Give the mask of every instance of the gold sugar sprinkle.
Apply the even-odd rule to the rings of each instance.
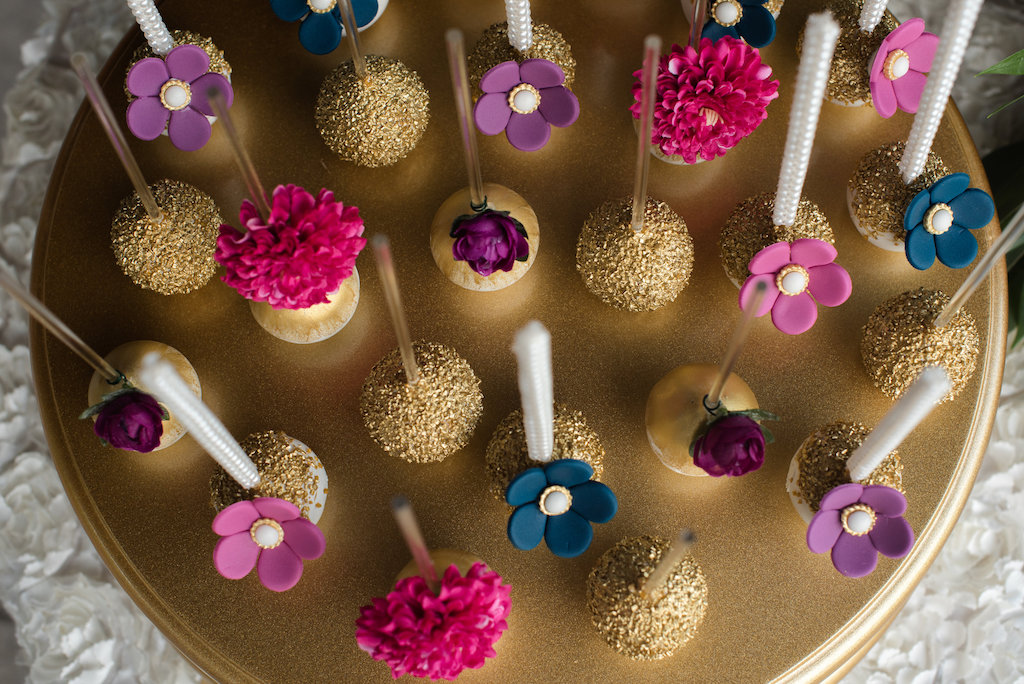
[[[785,0],[768,0],[763,6],[770,11],[773,15],[777,17],[780,12]]]
[[[592,623],[604,639],[618,652],[637,660],[658,660],[669,656],[693,637],[708,608],[707,581],[698,563],[689,555],[678,563],[665,580],[663,595],[655,601],[641,595],[639,588],[650,575],[670,545],[669,540],[648,536],[624,539],[604,553],[590,573],[587,583],[587,603],[592,615]]]
[[[815,431],[800,447],[795,457],[800,469],[797,485],[804,500],[813,511],[819,510],[820,500],[834,487],[852,482],[845,463],[871,431],[866,425],[858,422],[837,421]],[[862,484],[883,485],[902,491],[902,465],[898,451],[894,450],[887,455],[880,464]]]
[[[516,409],[499,423],[486,448],[486,465],[490,483],[490,491],[496,498],[503,501],[507,487],[513,478],[525,470],[540,465],[529,457],[521,409]],[[597,435],[588,425],[580,412],[572,411],[562,404],[556,403],[554,407],[554,443],[551,460],[570,458],[585,461],[594,469],[594,479],[599,480],[603,474],[604,449]]]
[[[794,226],[775,226],[772,221],[774,193],[762,193],[741,201],[734,209],[721,232],[720,244],[723,266],[729,278],[740,286],[749,275],[748,263],[762,249],[772,244],[782,241],[790,242],[800,238],[814,238],[835,244],[834,234],[828,220],[816,204],[806,199],[800,199]]]
[[[527,51],[522,53],[511,46],[508,39],[507,22],[501,22],[492,25],[486,30],[467,56],[467,71],[471,93],[476,93],[481,79],[488,70],[500,63],[513,60],[521,63],[526,59],[546,59],[558,65],[565,74],[565,86],[571,88],[575,79],[576,61],[572,54],[571,47],[560,32],[545,24],[533,23],[533,43]]]
[[[482,414],[482,397],[480,382],[467,361],[450,347],[418,340],[413,346],[421,378],[414,384],[408,384],[398,348],[393,350],[374,366],[363,385],[360,406],[362,417],[373,439],[387,452],[413,463],[439,462],[467,444]]]
[[[210,58],[210,71],[219,73],[230,80],[232,68],[225,58],[224,52],[215,45],[211,38],[189,31],[182,31],[176,30],[171,32],[176,46],[186,44],[196,45],[204,50]],[[129,63],[128,72],[138,62],[143,59],[156,56],[148,44],[142,44],[133,54]],[[129,102],[136,98],[125,89]]]
[[[694,255],[693,242],[682,219],[666,203],[650,198],[646,200],[643,229],[638,232],[631,227],[632,213],[632,197],[619,200],[608,200],[592,213],[585,222],[577,243],[576,266],[587,288],[608,305],[632,311],[651,311],[672,302],[688,283],[692,269]]]
[[[902,243],[904,234],[903,215],[910,202],[916,194],[951,172],[934,152],[929,152],[924,171],[908,186],[904,181],[898,165],[905,148],[904,141],[884,145],[866,154],[861,160],[849,184],[848,196],[851,213],[859,228],[873,239],[885,234],[898,244]]]
[[[112,221],[111,238],[115,260],[125,274],[140,287],[166,295],[190,292],[204,285],[215,272],[214,254],[222,218],[212,198],[189,184],[166,179],[149,186],[164,215],[161,223],[153,223],[136,192],[123,200]]]
[[[309,517],[310,508],[317,498],[321,480],[315,471],[323,466],[317,456],[307,448],[303,448],[282,431],[269,430],[249,435],[240,445],[256,466],[260,476],[260,483],[252,489],[244,489],[222,468],[218,467],[210,482],[212,506],[218,511],[234,503],[259,497],[271,497],[285,499],[298,507],[304,517]]]
[[[369,54],[366,58],[367,79],[358,79],[352,61],[344,62],[326,77],[317,97],[315,119],[316,126],[328,147],[343,159],[368,167],[379,167],[393,164],[405,157],[419,142],[429,122],[429,94],[416,72],[397,60]]]
[[[936,328],[932,323],[950,299],[945,293],[922,288],[897,295],[878,306],[871,315],[863,329],[860,348],[863,362],[875,386],[891,398],[897,398],[927,365],[940,365],[947,371],[953,388],[940,403],[953,399],[962,391],[974,372],[980,345],[980,338],[974,318],[962,308],[944,328]]]

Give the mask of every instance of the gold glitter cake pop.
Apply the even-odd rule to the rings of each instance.
[[[707,581],[699,564],[691,557],[685,557],[673,566],[661,584],[660,590],[648,596],[642,588],[671,546],[668,540],[650,536],[624,539],[602,555],[587,579],[587,605],[591,613],[593,625],[609,645],[618,652],[636,660],[660,660],[673,654],[694,636],[707,611],[708,603]]]
[[[234,503],[259,497],[272,497],[287,500],[299,508],[303,516],[316,524],[322,515],[328,492],[328,478],[322,462],[304,443],[280,431],[269,430],[249,435],[240,445],[255,465],[259,473],[261,482],[251,489],[244,489],[220,466],[211,478],[210,485],[212,506],[218,511]]]
[[[483,75],[490,69],[498,64],[508,61],[522,62],[527,59],[545,59],[558,65],[565,74],[565,87],[572,89],[575,78],[576,62],[569,44],[560,32],[546,24],[532,23],[532,43],[525,51],[521,51],[512,46],[509,39],[508,21],[493,24],[486,30],[467,56],[469,84],[472,92],[476,92]]]
[[[174,30],[170,32],[176,46],[188,44],[200,47],[208,55],[210,60],[209,71],[220,74],[230,81],[232,69],[225,57],[224,51],[218,48],[211,38],[186,30]],[[137,49],[133,54],[129,63],[128,72],[137,63],[143,59],[157,56],[149,44],[145,44]],[[126,94],[130,101],[134,98],[126,89]]]

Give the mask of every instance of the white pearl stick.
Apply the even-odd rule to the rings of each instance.
[[[220,421],[206,405],[191,392],[183,380],[170,363],[161,359],[158,353],[152,352],[143,357],[139,375],[140,384],[170,409],[193,437],[225,470],[235,480],[243,487],[249,489],[260,483],[260,477],[256,466]]]
[[[522,407],[524,426],[529,456],[533,461],[546,462],[551,460],[553,449],[553,425],[554,413],[551,338],[547,329],[537,320],[529,322],[517,332],[512,347],[518,363],[518,383]]]
[[[983,0],[953,0],[943,25],[933,66],[927,80],[918,111],[915,115],[904,153],[899,164],[905,183],[909,184],[923,172],[927,158],[940,124],[979,12]]]
[[[860,30],[867,33],[871,33],[878,24],[882,17],[886,8],[888,0],[864,0],[861,13],[859,19],[859,26]]]
[[[533,45],[532,23],[529,0],[505,0],[509,43],[520,52],[525,52]]]
[[[833,51],[841,30],[828,12],[809,15],[806,25],[803,47],[790,115],[789,125],[773,212],[773,223],[778,226],[790,226],[794,224],[811,153],[823,98],[829,75]]]
[[[891,451],[897,448],[930,412],[933,407],[951,390],[951,383],[945,370],[939,366],[928,366],[922,370],[916,378],[848,460],[847,466],[852,482],[858,482],[867,479]]]
[[[128,6],[133,14],[149,45],[155,54],[163,56],[167,54],[175,45],[174,39],[168,30],[160,14],[156,8],[153,0],[126,0]]]

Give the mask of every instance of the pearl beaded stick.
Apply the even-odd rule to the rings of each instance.
[[[691,530],[684,528],[679,533],[666,552],[639,589],[639,593],[644,597],[657,601],[665,591],[665,583],[678,563],[683,559],[697,539]]]
[[[206,94],[211,106],[222,124],[230,145],[236,163],[242,175],[249,194],[261,218],[268,220],[271,212],[267,200],[265,191],[245,146],[243,144],[228,110],[225,94],[216,88],[212,88]]]
[[[518,366],[518,385],[521,398],[523,421],[529,457],[534,461],[547,462],[551,460],[554,446],[554,408],[550,334],[540,321],[532,320],[516,333],[512,347]]]
[[[808,17],[786,142],[774,205],[773,221],[776,226],[792,226],[795,222],[814,139],[835,45],[841,29],[828,13],[818,13]]]
[[[127,5],[133,14],[148,43],[155,54],[164,56],[175,46],[175,42],[156,8],[154,0],[126,0]]]
[[[505,0],[509,44],[519,52],[524,53],[533,45],[532,23],[529,0]]]
[[[423,577],[431,591],[436,595],[440,589],[440,581],[424,537],[415,517],[411,504],[405,496],[397,496],[392,499],[391,506],[395,520],[412,555],[419,573]]]
[[[204,403],[194,395],[172,365],[155,353],[150,353],[143,357],[139,373],[141,383],[169,408],[197,441],[232,478],[245,488],[252,488],[260,483],[260,476],[256,466],[220,421]]]
[[[872,33],[884,14],[888,0],[863,0],[862,10],[859,19],[859,26],[861,31],[867,33]]]
[[[923,172],[963,58],[983,0],[954,0],[945,20],[939,39],[939,46],[932,69],[927,80],[918,111],[915,116],[899,166],[905,182],[909,185]]]
[[[416,361],[407,321],[403,308],[388,238],[384,235],[378,234],[371,239],[378,271],[384,293],[385,300],[397,338],[404,369],[409,384],[415,384],[419,379],[420,371]]]
[[[642,87],[636,172],[632,205],[631,226],[637,232],[643,231],[651,153],[650,154],[658,65],[662,42],[658,35],[649,35],[645,38],[641,85]],[[703,6],[703,2],[698,2],[697,5]]]
[[[754,290],[748,301],[743,302],[741,318],[730,341],[717,374],[703,402],[705,409],[709,411],[714,411],[720,408],[722,391],[739,357],[752,326],[753,321],[758,313],[767,291],[767,284],[760,280],[755,286]]]

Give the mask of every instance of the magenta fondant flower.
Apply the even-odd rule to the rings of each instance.
[[[355,259],[367,241],[362,236],[364,225],[357,208],[335,201],[333,193],[323,188],[315,198],[303,188],[293,185],[279,185],[274,189],[269,220],[264,220],[251,202],[243,201],[240,212],[240,221],[245,231],[240,233],[230,225],[221,225],[214,259],[227,269],[222,280],[250,300],[267,302],[274,308],[300,309],[327,302],[327,296],[337,291],[342,281],[352,275]]]
[[[696,439],[692,446],[694,464],[713,477],[730,476],[741,476],[749,472],[756,471],[763,465],[766,441],[764,429],[757,421],[750,417],[739,413],[735,413],[718,419],[711,423],[707,431]]]
[[[557,64],[545,59],[527,59],[520,64],[513,60],[500,63],[486,72],[479,83],[484,93],[474,106],[474,119],[479,130],[486,135],[496,135],[504,131],[510,144],[521,151],[536,151],[545,146],[551,137],[550,126],[566,127],[575,122],[579,114],[579,105],[576,96],[564,86],[565,74]]]
[[[916,114],[925,86],[927,73],[931,70],[939,40],[938,36],[924,31],[924,19],[912,18],[902,24],[884,38],[870,65],[869,80],[871,97],[877,112],[884,118],[890,118],[898,110]]]
[[[879,553],[891,558],[903,558],[915,543],[913,530],[903,517],[908,503],[902,493],[888,486],[851,483],[835,487],[821,499],[819,510],[810,522],[807,532],[807,546],[813,553],[830,552],[833,565],[842,575],[854,578],[864,577],[875,570]]]
[[[212,522],[212,530],[220,536],[213,553],[214,566],[224,578],[236,580],[245,577],[256,567],[260,582],[271,591],[281,592],[290,589],[300,580],[303,570],[303,561],[319,558],[324,553],[325,543],[323,534],[317,526],[302,516],[298,507],[286,500],[275,498],[256,498],[235,503],[223,509]]]
[[[731,36],[724,36],[715,41],[702,37],[699,49],[674,45],[668,54],[661,57],[658,67],[652,141],[665,155],[680,156],[689,164],[722,156],[742,139],[754,131],[767,116],[766,108],[771,101],[777,98],[779,82],[771,79],[772,67],[762,63],[758,50]],[[640,117],[641,71],[636,71],[633,92],[635,103],[630,107],[635,119]]]
[[[151,452],[159,446],[163,431],[163,422],[169,418],[169,414],[157,401],[153,396],[134,387],[123,380],[121,388],[102,397],[101,401],[90,407],[80,415],[81,420],[95,416],[94,432],[103,442],[119,449],[147,453]]]
[[[143,140],[154,140],[166,131],[173,145],[179,149],[187,151],[197,150],[204,146],[211,136],[211,124],[208,118],[215,116],[206,94],[214,87],[224,93],[228,108],[233,100],[233,91],[227,79],[219,73],[210,71],[210,58],[202,48],[191,44],[182,44],[170,50],[165,57],[151,57],[140,60],[127,73],[126,88],[135,99],[129,104],[126,115],[128,127],[135,136]]]
[[[506,621],[510,608],[510,586],[502,584],[502,577],[477,561],[463,577],[455,565],[450,565],[444,573],[439,594],[432,593],[421,576],[403,578],[385,598],[373,598],[372,605],[360,607],[360,616],[356,621],[356,639],[360,648],[388,665],[395,679],[407,674],[417,677],[454,680],[462,670],[482,668],[486,659],[495,656],[494,645],[508,627]]]
[[[499,270],[507,272],[511,270],[517,261],[527,261],[530,248],[526,228],[507,211],[485,209],[481,211],[457,217],[453,222],[450,234],[455,240],[452,247],[453,257],[456,261],[466,261],[472,270],[482,276],[486,277]]]
[[[812,327],[817,317],[817,304],[834,307],[846,302],[852,291],[852,283],[847,271],[833,261],[838,253],[830,243],[816,239],[799,239],[791,243],[779,242],[764,248],[751,259],[748,267],[751,274],[744,283],[739,294],[740,309],[746,310],[752,299],[758,282],[764,282],[767,288],[765,296],[755,315],[762,316],[771,311],[773,324],[782,332],[793,335],[801,334]]]

